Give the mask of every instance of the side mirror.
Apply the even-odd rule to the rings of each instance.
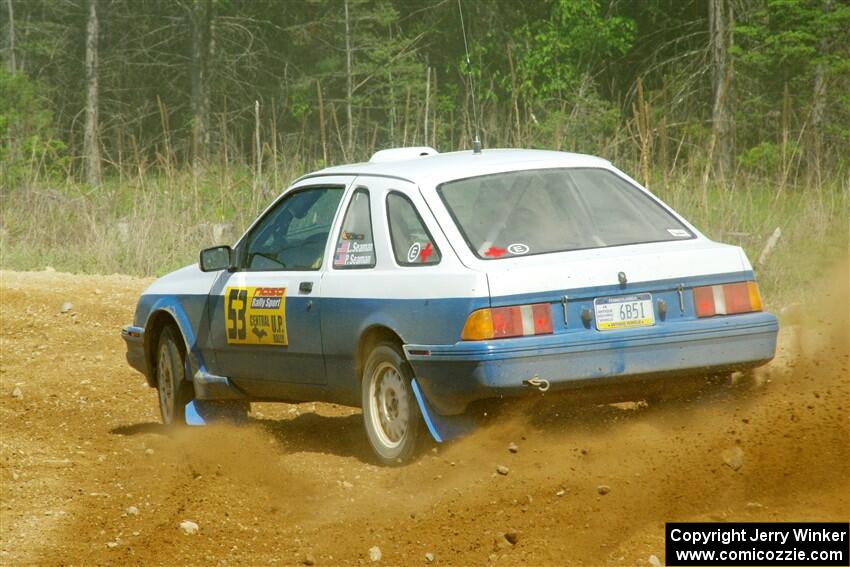
[[[203,249],[200,253],[199,265],[202,272],[206,272],[217,271],[227,269],[231,269],[232,265],[232,261],[233,251],[230,246],[222,245]]]

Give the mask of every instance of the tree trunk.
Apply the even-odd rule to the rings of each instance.
[[[427,66],[426,74],[425,108],[424,115],[424,146],[429,146],[429,119],[430,103],[431,67]]]
[[[346,78],[347,80],[346,93],[347,137],[347,154],[352,156],[353,142],[353,130],[352,107],[353,86],[352,63],[351,26],[349,8],[349,1],[345,0],[344,4],[345,22],[346,63]]]
[[[821,59],[816,66],[814,81],[812,109],[812,126],[810,135],[811,143],[809,163],[809,175],[814,174],[819,180],[820,174],[821,153],[822,147],[822,134],[824,115],[824,109],[826,97],[826,64],[824,60],[828,51],[828,45],[826,33],[819,42],[818,53]],[[832,0],[825,0],[822,11],[826,14],[831,10]]]
[[[16,60],[16,42],[14,17],[14,13],[12,0],[7,0],[7,4],[9,21],[8,25],[9,45],[8,68],[10,73],[15,73],[17,69]]]
[[[322,147],[322,154],[323,158],[322,167],[328,167],[328,152],[326,136],[326,130],[323,99],[320,81],[317,79],[316,84],[320,123],[320,135]]]
[[[211,34],[212,4],[211,0],[195,0],[190,7],[190,20],[192,35],[191,70],[191,96],[193,163],[196,168],[209,157],[208,149],[210,140],[210,102],[208,69],[210,50]]]
[[[99,106],[99,81],[98,48],[99,26],[97,11],[97,0],[89,0],[89,8],[86,32],[86,52],[85,59],[87,91],[85,114],[84,147],[83,151],[84,159],[85,178],[88,183],[94,185],[99,185],[101,181],[101,163],[99,143],[99,122],[98,118]]]
[[[733,10],[731,0],[709,0],[709,18],[713,103],[712,118],[716,163],[721,178],[731,177],[734,167],[735,141],[734,130],[734,121],[730,93],[734,75],[730,49],[732,44]]]

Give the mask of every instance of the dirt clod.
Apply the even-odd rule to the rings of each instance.
[[[180,531],[186,535],[194,535],[199,531],[199,527],[197,523],[193,521],[189,520],[184,520],[179,523],[178,527]]]
[[[743,466],[744,452],[740,447],[734,446],[723,451],[722,456],[723,462],[730,468],[735,471],[737,471]]]

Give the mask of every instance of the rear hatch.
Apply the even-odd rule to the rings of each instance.
[[[552,332],[591,329],[601,331],[654,326],[661,322],[694,317],[692,288],[744,280],[752,277],[749,264],[740,248],[712,242],[654,196],[614,168],[601,166],[521,169],[448,181],[436,187],[436,194],[446,213],[438,209],[436,215],[451,241],[466,244],[455,248],[461,261],[470,268],[487,273],[492,307],[550,304]],[[548,332],[548,325],[540,308],[502,311],[497,317],[515,333],[522,319],[522,334],[528,335],[533,318],[537,335]]]
[[[557,334],[571,330],[592,329],[603,331],[657,325],[694,318],[693,287],[740,281],[752,278],[749,265],[739,248],[701,239],[633,245],[476,262],[475,268],[486,271],[492,307],[546,303],[551,307],[553,332]]]

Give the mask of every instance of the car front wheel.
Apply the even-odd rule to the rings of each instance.
[[[362,403],[364,423],[368,438],[375,454],[381,463],[387,465],[394,465],[406,463],[415,453],[421,420],[418,406],[412,391],[411,382],[412,377],[408,364],[397,346],[391,343],[380,343],[370,353],[365,364],[362,382]]]
[[[193,384],[185,379],[184,365],[185,349],[179,334],[174,328],[169,326],[164,329],[160,336],[157,353],[157,385],[160,409],[163,423],[167,426],[185,424],[185,406],[194,398]]]

